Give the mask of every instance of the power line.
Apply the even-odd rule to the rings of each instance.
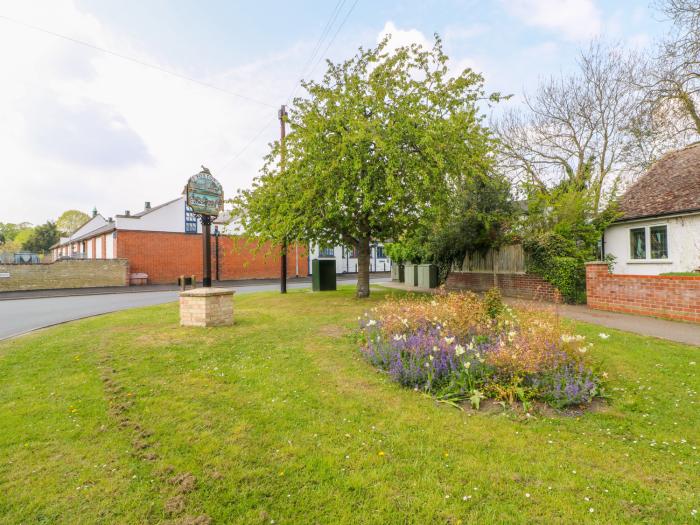
[[[332,27],[341,12],[346,0],[339,0],[336,4],[324,27],[320,36],[314,47],[310,56],[302,69],[302,77],[316,57],[325,39],[329,34]],[[242,155],[271,124],[275,119],[274,117],[266,123],[237,153],[224,163],[220,169],[223,170]],[[291,101],[299,86],[299,82],[296,82],[293,90],[287,98],[287,102]],[[354,7],[354,3],[353,5],[336,32],[333,38],[335,38],[343,24]],[[354,1],[356,5],[358,0]],[[325,47],[327,51],[329,46]]]
[[[355,0],[341,22],[332,38],[326,47],[322,55],[312,69],[309,75],[311,75],[322,61],[333,43],[351,14],[357,4],[360,0]]]
[[[336,4],[311,54],[302,68],[300,78],[295,84],[291,93],[287,98],[287,103],[289,103],[293,98],[309,66],[311,65],[322,45],[323,41],[329,33],[330,29],[335,22],[346,0],[339,0]]]
[[[266,123],[246,144],[232,157],[221,166],[220,170],[224,170],[228,165],[242,155],[257,139],[276,119],[277,121],[277,116],[275,116]]]
[[[199,85],[258,104],[273,108],[278,106],[242,94],[227,90],[223,88],[177,73],[156,65],[113,51],[98,46],[81,40],[58,33],[14,19],[0,14],[0,18],[15,24],[81,45],[137,64]]]

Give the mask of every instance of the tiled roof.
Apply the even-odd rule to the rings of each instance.
[[[660,159],[626,191],[619,201],[619,209],[623,215],[618,220],[622,221],[634,219],[700,211],[700,143],[679,150],[668,153]]]

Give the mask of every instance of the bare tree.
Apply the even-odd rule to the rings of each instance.
[[[673,24],[671,31],[659,45],[654,56],[645,62],[645,74],[637,81],[637,85],[644,90],[645,95],[637,124],[640,137],[644,142],[644,147],[650,155],[677,148],[700,139],[700,2],[696,0],[660,0],[655,4],[659,9]]]
[[[516,178],[538,185],[543,191],[564,180],[580,190],[589,189],[594,210],[599,210],[606,190],[614,186],[624,167],[628,167],[636,153],[633,146],[636,139],[629,127],[639,106],[640,94],[631,81],[636,73],[636,58],[617,47],[606,46],[595,41],[579,58],[575,74],[552,77],[542,82],[534,94],[525,96],[525,109],[509,111],[494,126],[502,145],[502,166]]]

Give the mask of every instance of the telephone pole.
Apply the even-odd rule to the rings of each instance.
[[[285,146],[286,120],[287,114],[285,105],[282,105],[278,113],[278,115],[280,122],[280,153],[281,157],[280,168],[282,172],[284,172],[285,166]],[[287,240],[285,237],[282,241],[280,260],[281,258],[280,290],[282,294],[287,294]]]

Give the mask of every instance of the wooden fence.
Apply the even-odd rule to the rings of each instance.
[[[481,273],[506,273],[525,274],[527,267],[527,258],[521,244],[504,246],[498,249],[490,249],[484,253],[475,252],[466,256],[462,264],[462,268],[455,268],[456,271]]]

